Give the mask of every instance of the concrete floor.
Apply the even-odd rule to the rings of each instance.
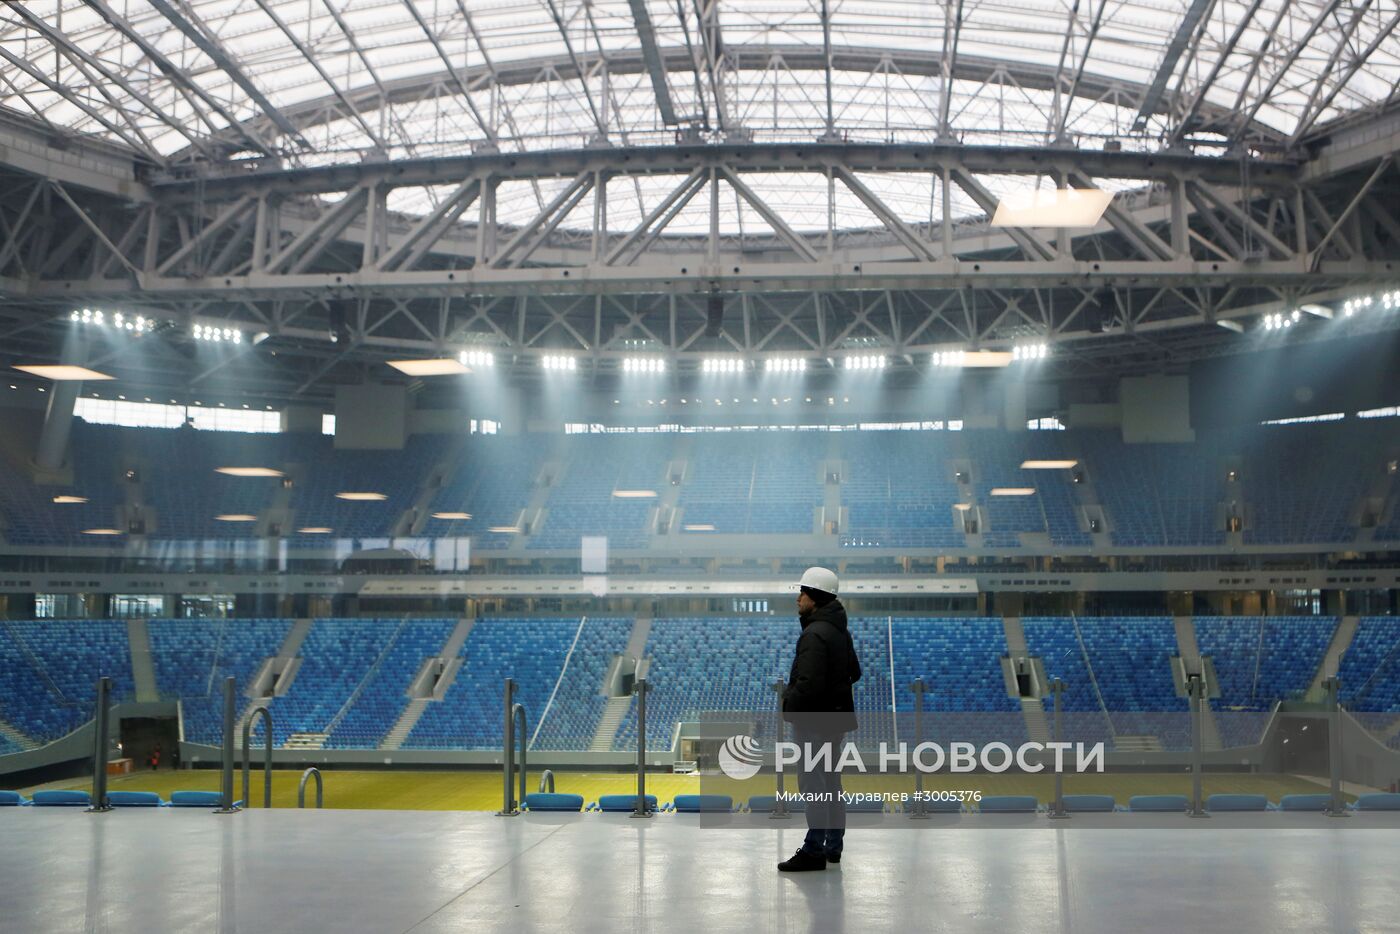
[[[988,931],[1165,932],[1392,931],[1400,915],[1400,822],[1395,815],[1361,815],[1346,821],[1311,815],[1265,813],[1231,821],[1190,821],[1177,815],[1081,815],[1062,825],[1037,816],[939,818],[915,833],[903,817],[886,818],[887,826],[851,829],[842,866],[799,876],[779,875],[773,866],[800,844],[802,822],[736,821],[735,827],[701,827],[693,815],[662,815],[644,822],[617,815],[530,815],[507,819],[480,812],[252,811],[225,817],[198,810],[128,810],[99,815],[60,809],[0,809],[0,931],[9,932],[449,932],[492,930],[582,932],[875,931]]]

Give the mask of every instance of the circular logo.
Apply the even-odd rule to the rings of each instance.
[[[736,780],[746,780],[752,778],[759,772],[762,762],[762,752],[760,746],[750,735],[738,734],[728,738],[720,748],[718,758],[721,771],[730,778]]]

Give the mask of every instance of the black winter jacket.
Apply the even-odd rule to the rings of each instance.
[[[817,607],[801,620],[802,627],[783,700],[784,719],[799,727],[808,727],[820,732],[848,732],[856,729],[852,687],[861,677],[861,668],[848,628],[846,612],[839,601],[834,599],[824,606]]]

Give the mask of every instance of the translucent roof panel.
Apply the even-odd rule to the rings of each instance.
[[[690,126],[708,139],[738,133],[756,140],[808,140],[828,127],[821,5],[810,0],[719,0],[710,22],[696,19],[701,4],[649,0],[646,7],[671,107],[660,106],[629,0],[30,0],[0,6],[0,105],[62,128],[119,140],[159,161],[275,150],[295,165],[360,159],[365,152],[410,155],[463,151],[486,143],[511,151],[573,146],[602,138],[616,144],[666,141]],[[1396,4],[1326,0],[1215,0],[1199,22],[1188,20],[1192,0],[985,0],[963,4],[960,24],[946,6],[921,0],[830,0],[831,129],[847,138],[922,141],[946,133],[967,141],[1033,144],[1063,138],[1086,145],[1110,136],[1129,147],[1243,135],[1287,145],[1330,120],[1391,99],[1400,78]]]

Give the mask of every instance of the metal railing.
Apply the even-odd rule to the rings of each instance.
[[[99,677],[96,684],[95,739],[93,765],[93,793],[88,811],[96,813],[106,812],[112,810],[107,791],[107,772],[110,725],[110,699],[111,679],[107,677]]]
[[[503,806],[498,816],[517,816],[526,797],[527,747],[528,732],[525,706],[514,703],[515,685],[514,679],[506,678],[504,682],[504,783]],[[519,752],[518,799],[516,795],[515,752],[517,732],[519,737]]]
[[[915,679],[909,688],[915,697],[915,732],[914,745],[916,749],[923,740],[923,728],[924,696],[928,689],[926,682],[921,677]],[[915,768],[915,794],[912,808],[909,813],[911,819],[928,820],[929,816],[925,801],[922,769]]]
[[[316,802],[315,807],[319,809],[323,808],[323,783],[320,771],[314,767],[309,767],[304,772],[299,783],[297,808],[305,808],[305,793],[308,780],[314,776],[316,783]]]
[[[646,800],[645,775],[647,741],[646,736],[646,699],[651,687],[646,678],[634,681],[633,692],[638,698],[637,759],[637,783],[636,804],[630,818],[649,818],[654,815]]]
[[[235,751],[236,686],[234,677],[230,676],[224,679],[223,698],[223,731],[221,789],[220,806],[215,813],[226,814],[236,813],[238,809],[233,798],[234,782],[233,778]]]
[[[241,799],[245,807],[251,807],[250,790],[250,748],[251,734],[254,723],[261,715],[264,723],[265,739],[264,768],[264,809],[271,809],[272,790],[273,718],[269,709],[265,706],[255,708],[244,724],[242,732],[242,772]]]

